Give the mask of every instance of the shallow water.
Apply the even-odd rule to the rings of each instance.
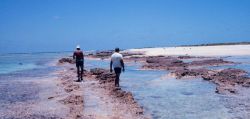
[[[121,77],[122,79],[121,83],[125,86],[123,88],[129,91],[132,91],[139,103],[145,108],[146,112],[152,114],[152,118],[163,118],[161,119],[169,118],[184,119],[204,118],[208,117],[215,118],[228,118],[227,109],[222,105],[220,105],[220,95],[214,93],[215,89],[215,85],[200,79],[188,80],[177,80],[173,78],[169,77],[158,77],[165,75],[166,72],[162,72],[140,71],[135,72],[127,72]],[[145,76],[138,76],[136,75],[141,74]]]
[[[43,68],[47,68],[48,64],[47,63],[57,59],[58,57],[62,57],[62,54],[65,56],[65,53],[37,53],[35,54],[29,53],[31,54],[1,54],[0,57],[0,75],[2,74],[6,74],[20,71],[27,70],[38,69]]]
[[[240,94],[236,95],[221,95],[215,93],[215,84],[199,79],[178,80],[168,75],[168,71],[143,70],[139,70],[141,65],[137,63],[126,65],[126,71],[121,76],[121,86],[124,90],[131,91],[135,97],[136,100],[142,105],[145,110],[147,115],[151,115],[155,119],[164,119],[168,118],[181,119],[185,118],[186,119],[224,119],[240,117],[241,118],[249,118],[250,104],[249,106],[250,97],[246,94],[250,93],[249,89],[245,88],[241,90]],[[32,93],[34,94],[40,89],[37,89],[35,84],[24,82],[21,80],[38,80],[42,77],[50,77],[49,73],[59,69],[55,66],[50,66],[49,62],[63,56],[69,56],[68,52],[60,54],[18,54],[17,56],[13,55],[0,55],[0,69],[6,69],[4,71],[0,70],[0,87],[1,91],[0,100],[1,105],[37,99],[36,96],[30,97],[26,94]],[[240,57],[225,57],[226,60],[241,62],[241,64],[219,67],[212,67],[218,69],[231,67],[244,69],[250,72],[250,56],[242,56]],[[98,67],[109,69],[109,61],[105,60],[85,60],[85,67],[88,69]],[[95,102],[91,102],[88,106],[96,106]],[[23,62],[20,67],[19,62]],[[240,107],[238,103],[242,103]],[[17,57],[20,60],[16,60]]]
[[[17,114],[11,112],[17,112],[22,113],[20,112],[31,113],[29,112],[25,112],[26,109],[28,109],[28,105],[30,105],[34,102],[40,100],[39,94],[44,88],[39,84],[37,84],[36,80],[44,79],[44,78],[53,76],[53,74],[49,74],[52,72],[58,69],[55,65],[49,65],[51,64],[49,63],[58,58],[62,54],[45,53],[43,54],[16,54],[0,55],[0,92],[1,90],[0,97],[0,118],[16,118]]]
[[[237,95],[223,95],[215,93],[215,84],[201,79],[187,79],[179,80],[169,76],[167,71],[140,70],[140,64],[135,63],[126,67],[126,71],[121,76],[121,86],[124,90],[131,91],[135,97],[136,100],[142,105],[145,110],[147,115],[151,115],[153,119],[164,119],[168,118],[181,119],[217,119],[240,118],[248,118],[250,115],[246,111],[245,107],[242,107],[237,104],[240,100],[244,105],[248,105],[247,99],[249,102],[250,96],[245,96],[250,90],[245,88],[245,92]],[[214,68],[225,68],[229,67],[240,68],[249,71],[249,65],[250,57],[246,56],[247,57],[229,57],[224,59],[238,62],[242,62],[241,64],[219,67]],[[109,69],[109,61],[93,61],[89,60],[91,61],[86,61],[91,68],[102,66],[100,67]],[[232,108],[239,108],[239,110],[232,110]]]

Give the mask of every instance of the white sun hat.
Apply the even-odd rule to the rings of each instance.
[[[80,48],[80,45],[77,45],[76,48]]]

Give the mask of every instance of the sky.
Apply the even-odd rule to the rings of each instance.
[[[250,0],[0,0],[0,53],[16,53],[39,52],[62,51],[73,51],[78,43],[83,50],[96,50],[113,49],[116,47],[123,49],[148,47],[171,46],[211,43],[236,42],[250,41]]]

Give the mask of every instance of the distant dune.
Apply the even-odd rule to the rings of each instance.
[[[151,48],[133,49],[126,50],[129,52],[139,52],[143,53],[148,56],[168,55],[181,55],[200,56],[237,56],[250,55],[250,43],[245,42],[243,43],[237,43],[239,44],[233,43],[224,43],[220,45],[218,44],[201,45],[193,46],[188,46],[170,47],[165,47]]]

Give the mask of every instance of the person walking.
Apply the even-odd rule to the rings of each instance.
[[[113,70],[114,69],[116,76],[115,83],[115,87],[119,87],[120,86],[119,83],[121,71],[125,72],[123,71],[125,71],[124,61],[123,63],[123,58],[122,54],[119,53],[120,49],[119,51],[119,48],[115,48],[115,54],[114,52],[111,56],[110,67],[110,72],[113,72]],[[113,67],[113,69],[111,68]]]
[[[83,76],[84,66],[84,57],[83,50],[82,52],[79,45],[76,46],[76,51],[74,51],[73,55],[73,59],[75,59],[77,70],[77,74],[78,80],[77,81],[79,82],[83,80]]]

